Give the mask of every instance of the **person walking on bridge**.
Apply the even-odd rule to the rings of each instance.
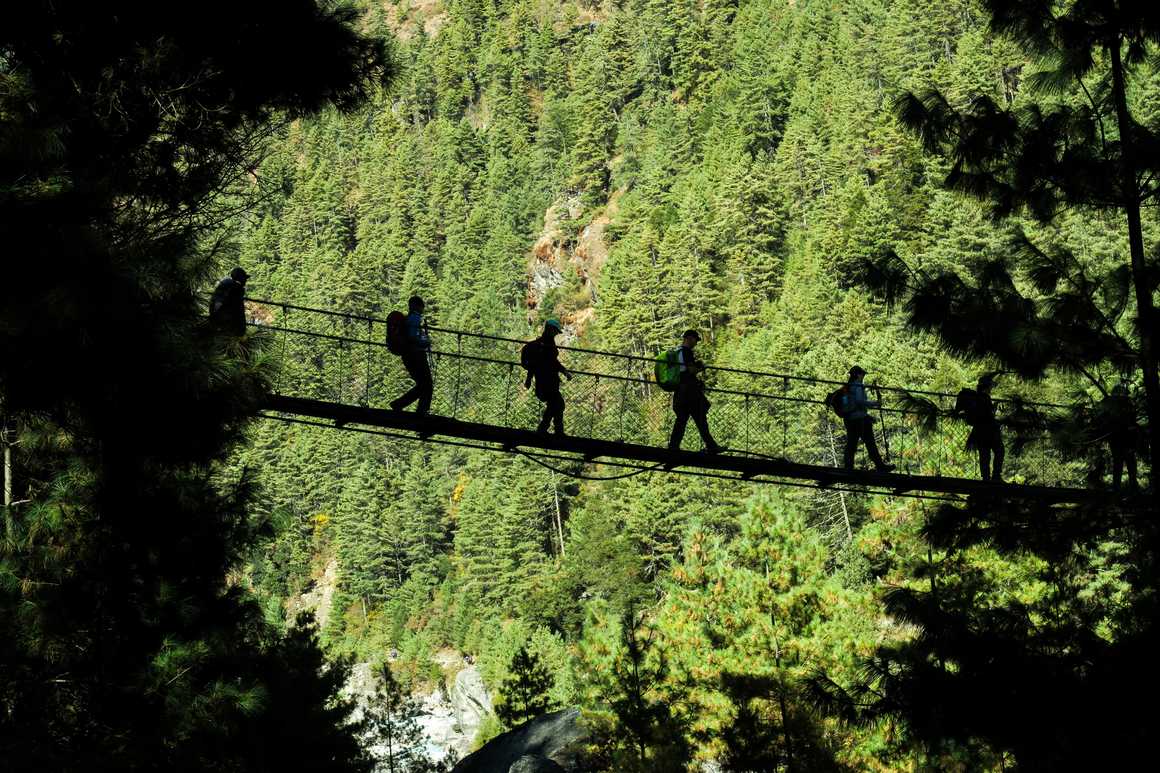
[[[701,338],[696,330],[687,330],[683,335],[682,344],[678,351],[678,359],[680,371],[679,381],[673,395],[673,407],[676,417],[668,445],[670,451],[679,451],[689,417],[693,418],[702,440],[705,453],[714,454],[720,452],[720,447],[712,436],[707,421],[707,414],[711,406],[705,394],[704,384],[698,375],[705,369],[704,364],[695,357],[694,348]]]
[[[1121,491],[1123,471],[1126,465],[1131,493],[1138,493],[1139,489],[1136,452],[1139,441],[1139,428],[1136,416],[1136,410],[1130,394],[1128,384],[1122,380],[1098,406],[1098,421],[1111,453],[1113,472],[1113,489],[1117,492]]]
[[[429,411],[433,393],[433,381],[428,358],[430,342],[423,316],[425,304],[420,296],[412,296],[408,302],[408,314],[404,324],[405,344],[401,355],[404,367],[415,384],[411,389],[389,404],[392,409],[398,411],[417,402],[416,411],[417,415],[426,415]]]
[[[995,377],[995,373],[987,373],[981,377],[977,383],[974,399],[967,406],[967,421],[972,427],[967,440],[966,449],[978,451],[981,479],[986,482],[1002,483],[1002,468],[1005,455],[1000,425],[996,415],[996,407],[991,396]]]
[[[250,275],[241,267],[236,267],[220,281],[213,291],[209,304],[209,317],[211,324],[226,333],[239,337],[245,336],[246,326],[244,305],[245,285]]]
[[[521,363],[527,370],[524,387],[531,388],[533,377],[535,381],[535,395],[545,406],[541,420],[536,431],[540,433],[547,433],[550,424],[554,424],[555,433],[561,436],[565,434],[563,416],[565,404],[560,388],[560,374],[571,380],[572,375],[559,361],[559,350],[554,339],[562,332],[562,325],[558,319],[552,318],[546,322],[540,337],[526,344],[521,352]]]
[[[880,407],[880,403],[868,400],[865,386],[863,382],[866,371],[856,364],[850,369],[843,399],[844,408],[843,421],[846,432],[846,443],[844,453],[844,469],[854,470],[854,461],[859,441],[864,442],[867,452],[877,472],[888,472],[894,469],[894,465],[886,463],[878,450],[873,428],[873,418],[868,414],[868,409]]]

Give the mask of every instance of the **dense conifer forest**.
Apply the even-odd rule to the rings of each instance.
[[[74,220],[72,185],[86,193],[93,227],[58,248],[112,257],[44,298],[5,290],[4,352],[24,359],[0,370],[0,396],[21,443],[16,476],[25,505],[5,507],[0,606],[14,634],[0,646],[0,753],[33,760],[59,738],[74,752],[149,767],[132,729],[145,717],[171,759],[189,748],[248,770],[275,770],[275,763],[231,744],[293,718],[319,769],[367,769],[356,737],[417,738],[414,725],[396,721],[406,693],[452,679],[438,651],[470,654],[497,702],[477,744],[548,710],[581,707],[589,770],[730,771],[1126,769],[1147,754],[1156,711],[1132,708],[1157,685],[1155,504],[1145,437],[1156,401],[1151,301],[1157,286],[1154,172],[1160,172],[1160,17],[1145,4],[896,0],[365,0],[265,32],[262,54],[300,62],[266,91],[240,89],[255,105],[179,161],[173,143],[142,147],[138,165],[172,164],[138,186],[95,162],[75,168],[51,131],[77,126],[66,107],[47,130],[25,109],[42,86],[17,66],[32,50],[0,34],[5,215],[51,204]],[[1067,406],[1037,417],[1058,456],[1105,500],[1081,506],[982,498],[953,502],[651,473],[618,479],[614,469],[576,463],[549,470],[529,459],[253,418],[283,368],[309,373],[309,356],[288,363],[260,328],[226,346],[199,331],[200,292],[234,264],[247,268],[251,296],[382,318],[420,294],[432,324],[528,340],[558,317],[568,344],[649,357],[699,329],[699,355],[716,365],[840,381],[854,363],[890,386],[952,394],[995,372],[998,398]],[[1141,497],[1114,497],[1103,405],[1122,382],[1140,420]],[[358,722],[336,691],[352,660],[387,669],[377,714]],[[104,355],[82,357],[87,380],[70,382],[70,368],[44,347],[70,339],[68,325],[92,329]],[[79,299],[94,275],[101,290],[147,311],[110,320]],[[978,477],[975,452],[955,445],[939,463],[943,475]],[[133,99],[183,88],[144,59],[128,78],[164,80]],[[126,343],[148,355],[135,363],[115,344],[122,325],[154,330]],[[31,178],[10,172],[32,137],[41,149]],[[296,613],[322,588],[329,600],[316,628]],[[75,652],[136,642],[121,658]],[[20,246],[36,241],[6,222],[0,234]],[[144,135],[97,126],[127,148]],[[307,712],[285,708],[297,677]],[[189,168],[214,163],[212,191]],[[46,322],[41,303],[63,310],[66,322]],[[402,769],[429,769],[422,755],[403,757]],[[128,393],[147,424],[119,408]],[[39,284],[30,268],[13,287]]]

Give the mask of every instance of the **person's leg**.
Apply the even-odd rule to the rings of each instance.
[[[679,450],[690,414],[687,409],[680,408],[676,410],[676,416],[670,438],[668,448],[671,450]]]
[[[552,417],[552,404],[545,400],[541,419],[536,429],[537,432],[544,433],[548,430]]]
[[[429,412],[433,394],[433,380],[426,354],[420,354],[416,367],[416,386],[419,391],[416,412],[424,415]]]
[[[991,477],[990,472],[990,468],[991,450],[989,445],[984,441],[980,441],[978,448],[980,472],[982,481],[989,481]]]
[[[552,397],[548,404],[554,425],[555,432],[560,435],[565,434],[564,427],[563,416],[565,405],[562,395],[557,391]]]
[[[425,361],[423,362],[424,368],[420,369],[414,354],[409,353],[402,356],[403,365],[408,375],[414,382],[413,387],[391,403],[391,407],[397,410],[402,410],[421,398],[424,391],[422,384],[423,380],[422,370],[425,370]],[[429,371],[426,380],[430,380]]]
[[[844,419],[844,424],[846,432],[846,441],[843,459],[843,465],[845,469],[850,470],[854,469],[854,460],[860,433],[859,421],[855,419]]]
[[[693,418],[701,438],[706,451],[711,453],[715,453],[719,450],[719,446],[712,436],[707,421],[707,410],[699,410],[693,414]]]
[[[875,467],[880,469],[887,466],[880,453],[876,443],[873,423],[868,416],[867,418],[861,420],[861,436],[866,448],[868,455]]]
[[[1002,482],[1002,470],[1005,457],[1005,451],[1000,429],[996,428],[994,432],[992,450],[994,455],[994,459],[992,467],[992,481],[997,483]]]
[[[1135,454],[1133,450],[1127,450],[1124,455],[1128,471],[1129,485],[1130,490],[1135,494],[1139,491],[1137,462]]]

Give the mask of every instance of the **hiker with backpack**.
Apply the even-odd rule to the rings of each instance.
[[[241,267],[236,267],[220,281],[213,291],[209,304],[209,317],[211,325],[228,334],[240,337],[245,336],[246,326],[244,305],[245,285],[250,275]]]
[[[978,451],[981,479],[986,482],[1001,483],[1002,468],[1005,455],[1000,425],[996,416],[996,407],[991,396],[996,373],[986,373],[979,379],[975,390],[965,389],[961,390],[956,400],[956,412],[960,413],[972,428],[966,443],[966,449]]]
[[[420,296],[412,296],[408,302],[408,314],[402,320],[400,312],[392,312],[387,321],[388,348],[402,358],[404,367],[411,379],[415,382],[413,387],[390,404],[391,409],[399,411],[416,402],[416,415],[426,415],[429,411],[433,393],[433,381],[428,360],[430,341],[422,314],[426,304]]]
[[[527,370],[524,387],[530,389],[535,378],[535,395],[545,406],[541,420],[536,431],[540,433],[547,433],[550,424],[554,424],[555,434],[565,435],[563,419],[565,404],[560,388],[560,374],[571,380],[572,375],[559,361],[559,350],[554,340],[562,331],[562,326],[559,320],[552,318],[546,322],[541,336],[525,345],[521,351],[521,364]]]
[[[711,435],[707,422],[707,414],[711,404],[705,395],[704,385],[699,375],[705,368],[704,364],[695,358],[694,349],[701,336],[694,330],[688,330],[683,334],[681,346],[673,354],[679,375],[673,391],[673,409],[676,415],[668,446],[669,451],[679,451],[689,417],[693,418],[703,443],[705,453],[715,454],[722,450]]]
[[[1139,428],[1136,417],[1136,410],[1131,398],[1128,384],[1122,380],[1097,406],[1097,420],[1108,445],[1111,456],[1113,469],[1113,490],[1121,492],[1122,476],[1125,466],[1127,467],[1129,486],[1132,493],[1138,493],[1139,489],[1136,452],[1139,441]]]
[[[846,441],[843,461],[845,470],[853,470],[855,457],[859,440],[863,443],[870,458],[877,472],[889,472],[896,467],[884,461],[878,449],[873,428],[874,419],[868,413],[869,408],[880,408],[880,402],[868,400],[865,386],[863,381],[866,371],[857,364],[850,369],[847,383],[829,396],[826,401],[842,417],[846,433]]]

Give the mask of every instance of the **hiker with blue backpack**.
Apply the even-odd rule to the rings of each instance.
[[[412,296],[408,302],[408,313],[404,319],[400,312],[392,312],[387,319],[388,349],[402,358],[404,368],[415,383],[413,387],[390,404],[391,409],[399,411],[417,401],[416,411],[417,415],[426,415],[429,411],[433,393],[433,380],[428,359],[430,342],[423,316],[425,304],[420,296]]]
[[[711,435],[707,422],[707,414],[711,404],[705,395],[705,387],[699,375],[705,368],[704,364],[695,357],[694,349],[701,336],[694,330],[687,330],[683,335],[681,346],[671,354],[677,377],[673,386],[673,409],[676,415],[668,446],[669,451],[679,451],[689,417],[693,419],[701,437],[706,453],[715,454],[722,450]]]
[[[853,470],[856,451],[860,440],[864,443],[867,452],[877,472],[888,472],[894,469],[894,465],[886,463],[879,452],[873,430],[874,419],[868,413],[869,409],[880,407],[880,402],[868,400],[863,380],[867,372],[856,364],[850,369],[847,383],[829,396],[827,400],[842,418],[846,432],[846,443],[844,453],[844,469]]]
[[[535,396],[546,405],[536,432],[547,433],[550,424],[554,424],[555,433],[561,436],[565,434],[564,430],[563,415],[565,404],[560,388],[560,374],[571,380],[572,375],[559,361],[559,350],[554,340],[562,331],[562,326],[559,320],[551,318],[545,324],[542,334],[536,339],[524,345],[521,351],[521,365],[526,369],[525,388],[531,388],[533,377],[535,381]]]

